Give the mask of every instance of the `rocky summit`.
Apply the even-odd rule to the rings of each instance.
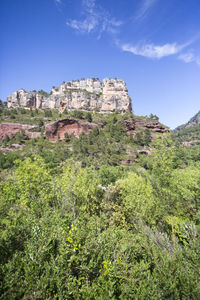
[[[38,109],[58,109],[61,113],[65,110],[71,111],[74,110],[97,111],[103,113],[115,112],[116,111],[122,112],[132,111],[131,100],[125,82],[120,79],[113,79],[105,78],[102,82],[97,78],[87,78],[89,79],[73,80],[69,82],[64,82],[58,87],[53,87],[49,94],[41,90],[40,92],[32,91],[30,92],[23,89],[16,91],[7,98],[8,107],[18,108],[18,107]]]

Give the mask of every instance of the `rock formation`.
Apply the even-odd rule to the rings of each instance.
[[[73,135],[76,137],[80,137],[78,136],[82,133],[88,134],[93,128],[97,126],[98,125],[94,123],[90,123],[82,120],[74,119],[68,118],[70,119],[63,119],[46,125],[45,128],[45,134],[46,138],[52,141],[65,140],[67,139],[65,134],[69,135]]]
[[[82,133],[88,134],[93,128],[97,126],[101,129],[105,128],[106,122],[100,124],[92,123],[70,117],[70,118],[59,120],[49,124],[45,125],[45,134],[46,138],[52,141],[62,140],[66,140],[66,136],[65,134],[69,135],[73,134],[76,138]],[[124,125],[128,133],[134,136],[138,130],[142,130],[149,129],[151,133],[157,132],[162,133],[169,132],[169,129],[158,122],[145,119],[135,118],[134,119],[121,121],[120,124]],[[99,123],[99,119],[98,122]]]
[[[137,131],[141,129],[142,130],[148,129],[152,132],[151,133],[159,132],[157,133],[162,133],[169,132],[169,129],[165,126],[161,124],[157,121],[153,120],[149,120],[145,118],[137,118],[137,117],[130,120],[127,120],[121,121],[121,124],[123,124],[129,134],[135,135]]]
[[[26,124],[13,123],[9,122],[3,122],[5,123],[0,123],[0,139],[2,139],[7,135],[10,137],[14,136],[17,132],[19,132],[24,131],[26,135],[30,138],[35,138],[41,136],[41,133],[39,132],[31,132],[30,130],[36,129],[37,127],[38,126],[34,126]]]
[[[97,111],[103,113],[107,113],[116,111],[123,112],[132,111],[131,102],[131,98],[129,97],[125,82],[120,79],[112,79],[106,78],[101,82],[96,78],[87,78],[89,79],[75,80],[68,82],[64,82],[57,88],[53,87],[49,95],[43,91],[35,92],[37,91],[28,92],[22,89],[15,92],[7,98],[8,107],[16,108],[20,107],[38,109],[57,109],[62,113],[65,109],[69,111],[74,110]]]

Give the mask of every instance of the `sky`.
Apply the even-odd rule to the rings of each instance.
[[[0,0],[0,99],[5,100],[13,92],[21,88],[28,90],[41,90],[50,91],[52,86],[58,86],[64,81],[84,78],[97,77],[101,80],[106,77],[123,79],[126,83],[132,102],[133,110],[136,115],[148,115],[152,113],[158,115],[161,122],[173,129],[177,126],[186,122],[200,110],[200,0],[194,0]]]

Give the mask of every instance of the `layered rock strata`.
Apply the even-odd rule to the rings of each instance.
[[[156,133],[156,132],[164,134],[163,133],[169,132],[169,129],[165,126],[161,124],[157,121],[140,118],[133,118],[135,119],[121,121],[120,123],[124,125],[128,133],[134,135],[136,134],[138,130],[143,130],[148,129],[152,132],[150,133]]]
[[[45,134],[46,138],[52,141],[62,140],[66,140],[67,139],[67,135],[71,135],[72,133],[75,137],[79,137],[81,133],[89,134],[89,133],[93,128],[97,126],[100,129],[104,129],[106,122],[101,123],[97,125],[96,123],[92,123],[70,117],[70,118],[59,120],[46,125],[45,128]],[[168,128],[160,124],[159,122],[155,121],[148,121],[145,119],[136,118],[129,120],[121,121],[120,124],[124,125],[128,133],[133,135],[134,136],[137,132],[139,130],[149,129],[151,133],[159,132],[160,133],[164,133],[169,131]]]
[[[26,124],[13,123],[9,122],[3,122],[5,123],[0,123],[0,139],[2,139],[7,135],[10,137],[14,136],[17,132],[19,132],[24,131],[24,133],[30,138],[34,138],[42,136],[40,132],[31,132],[30,130],[36,129],[37,127],[38,126],[34,126]]]
[[[73,135],[78,138],[81,133],[89,134],[89,133],[93,128],[97,126],[98,125],[94,123],[90,123],[82,120],[74,119],[63,119],[46,125],[45,128],[45,137],[51,141],[65,140],[68,139],[68,136]]]
[[[15,92],[7,98],[8,107],[18,108],[18,107],[38,109],[57,109],[62,113],[65,109],[69,111],[74,110],[97,111],[104,113],[107,113],[116,111],[123,112],[132,111],[131,102],[125,82],[120,79],[112,79],[106,78],[101,82],[96,78],[90,78],[88,79],[76,80],[68,82],[64,82],[58,87],[53,87],[49,95],[41,91],[39,92],[34,91],[28,92],[22,89]]]

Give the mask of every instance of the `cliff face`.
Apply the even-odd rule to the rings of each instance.
[[[38,132],[31,132],[30,130],[37,128],[37,126],[34,126],[26,124],[13,123],[9,122],[3,122],[5,123],[0,123],[0,140],[4,138],[7,134],[9,137],[16,136],[14,135],[18,132],[24,131],[25,134],[30,138],[36,138],[41,136],[41,134],[38,129]]]
[[[78,138],[81,133],[89,134],[92,129],[96,127],[103,130],[106,124],[106,122],[103,124],[99,124],[87,122],[83,120],[80,120],[72,118],[67,118],[69,119],[64,119],[53,122],[45,126],[45,134],[46,138],[52,141],[66,140],[65,134],[71,135],[72,134]],[[142,130],[149,129],[152,135],[157,132],[163,134],[170,130],[156,121],[147,121],[146,119],[134,118],[130,120],[121,121],[118,123],[123,125],[128,133],[135,136],[138,130]]]
[[[169,132],[169,130],[168,128],[157,121],[152,120],[148,120],[144,118],[142,119],[137,117],[130,120],[121,121],[121,125],[122,123],[125,127],[128,133],[133,135],[134,136],[135,136],[138,130],[143,130],[148,129],[152,132],[150,133],[161,133],[161,134]]]
[[[87,122],[82,120],[72,119],[63,119],[46,125],[45,128],[45,134],[46,138],[52,141],[65,140],[66,140],[65,133],[69,135],[73,134],[76,137],[80,137],[78,136],[82,133],[89,134],[89,133],[93,128],[97,126],[97,124]]]
[[[129,97],[125,82],[120,79],[113,79],[105,78],[101,83],[98,79],[92,78],[79,80],[68,82],[63,82],[58,88],[52,88],[49,96],[45,95],[40,92],[28,92],[22,89],[15,92],[7,98],[8,106],[16,108],[21,107],[27,108],[48,109],[57,109],[61,112],[65,110],[75,110],[98,111],[103,113],[107,113],[117,111],[123,112],[132,111],[131,102],[131,98]]]

